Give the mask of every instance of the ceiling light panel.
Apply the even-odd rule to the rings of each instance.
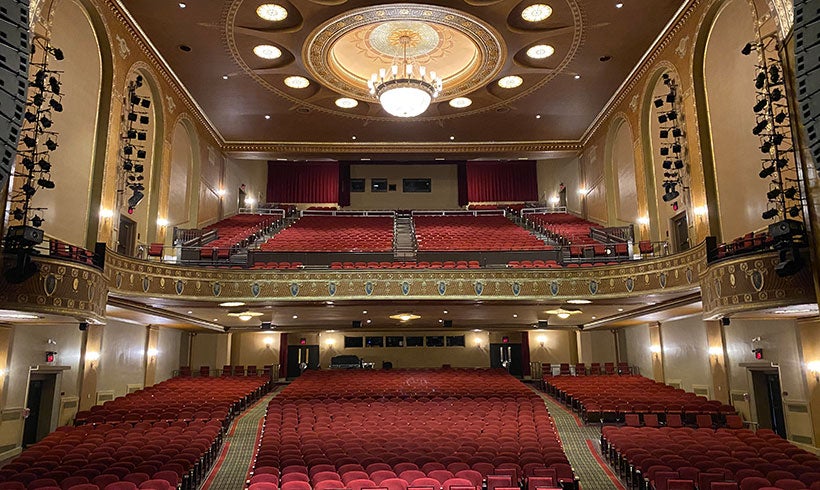
[[[521,14],[522,19],[529,22],[540,22],[550,17],[552,13],[552,8],[546,4],[533,4],[524,9]]]
[[[529,58],[534,59],[546,59],[554,54],[555,50],[551,45],[542,44],[536,45],[529,48],[526,53]]]
[[[282,51],[275,46],[269,45],[258,45],[252,49],[256,56],[263,59],[272,60],[280,58],[282,55]]]
[[[275,22],[281,21],[287,18],[288,14],[287,10],[279,4],[261,4],[256,10],[257,16],[264,20]]]
[[[505,76],[498,81],[498,85],[502,88],[506,89],[510,89],[518,87],[523,84],[523,79],[518,76],[513,75],[509,76]]]

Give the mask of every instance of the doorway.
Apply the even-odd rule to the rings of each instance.
[[[756,410],[759,427],[771,430],[785,439],[787,435],[783,408],[782,393],[778,370],[751,370],[752,383],[752,387],[754,395],[754,405]]]
[[[32,373],[29,382],[26,407],[28,414],[24,424],[23,439],[23,448],[34,444],[50,433],[53,416],[57,374],[48,374]]]
[[[319,369],[319,345],[293,345],[287,347],[287,379],[291,380],[297,378],[302,372],[301,366],[304,362],[306,369]]]
[[[491,368],[505,368],[505,360],[507,365],[506,367],[509,373],[514,376],[520,378],[523,376],[522,363],[522,351],[521,344],[501,343],[490,343],[490,360]]]
[[[133,254],[136,242],[136,222],[123,215],[120,215],[117,248],[117,253],[127,256],[132,256]]]
[[[681,252],[689,249],[688,222],[686,211],[673,216],[670,220],[671,221],[672,237],[673,241],[671,245],[674,252]]]
[[[246,206],[246,193],[243,186],[239,188],[238,193],[238,208],[245,208]]]

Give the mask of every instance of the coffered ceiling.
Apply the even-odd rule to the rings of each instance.
[[[248,158],[352,158],[379,153],[379,158],[425,159],[442,154],[441,145],[453,145],[449,157],[515,157],[542,158],[577,151],[577,142],[683,4],[683,0],[546,0],[552,15],[541,21],[527,22],[521,13],[537,0],[455,0],[412,4],[347,0],[189,0],[182,3],[160,0],[119,0],[195,100],[233,155]],[[445,78],[442,91],[423,115],[408,120],[387,115],[365,86],[369,73],[394,61],[401,36],[410,36],[410,56]],[[274,3],[284,8],[275,12],[282,20],[263,20],[256,11],[264,3]],[[504,89],[497,82],[510,74],[521,78],[520,86]],[[342,96],[357,101],[356,107],[342,108],[335,102]],[[450,100],[465,96],[472,102],[466,107],[452,107]],[[542,57],[537,58],[526,53],[536,45]],[[287,77],[304,77],[295,80],[297,88],[287,86]]]

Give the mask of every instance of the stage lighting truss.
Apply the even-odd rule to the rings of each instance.
[[[142,75],[138,75],[129,82],[123,104],[120,143],[120,184],[118,188],[119,200],[125,199],[124,193],[131,192],[126,202],[128,213],[131,214],[142,199],[145,189],[145,178],[143,174],[146,165],[147,151],[145,144],[148,140],[150,119],[147,109],[152,105],[150,99],[137,94],[137,90],[144,84]]]
[[[752,134],[759,137],[760,141],[759,149],[763,155],[759,177],[769,182],[769,189],[766,194],[767,208],[761,215],[763,219],[780,221],[788,219],[802,220],[803,200],[796,162],[789,111],[786,96],[787,87],[784,82],[782,65],[779,56],[780,51],[776,37],[768,36],[758,41],[749,43],[740,52],[744,55],[758,55],[757,71],[754,81],[756,93],[756,104],[751,108],[755,115],[755,124],[751,129]]]
[[[659,133],[660,140],[659,153],[662,158],[663,180],[661,184],[663,191],[662,199],[676,210],[678,206],[678,199],[682,197],[684,203],[688,202],[689,178],[686,162],[686,140],[683,128],[682,114],[676,81],[667,74],[662,74],[662,80],[668,90],[666,94],[656,97],[654,101],[654,105],[660,126]]]
[[[43,215],[47,208],[33,205],[33,197],[40,189],[54,189],[56,185],[51,176],[52,164],[51,154],[59,147],[59,133],[53,129],[55,113],[63,112],[62,71],[53,69],[52,64],[63,60],[64,56],[61,50],[52,46],[45,39],[37,37],[32,44],[31,69],[29,84],[30,89],[24,112],[15,166],[12,173],[14,180],[10,198],[10,216],[16,226],[40,228],[45,220]]]

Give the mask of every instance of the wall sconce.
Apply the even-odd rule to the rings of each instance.
[[[266,347],[269,348],[272,346],[273,342],[273,337],[269,336],[267,336],[263,338],[263,342]]]
[[[7,375],[8,373],[8,369],[4,368],[0,369],[0,377],[3,377]]]
[[[113,210],[105,208],[100,208],[99,213],[99,217],[102,219],[106,220],[111,219],[114,215],[114,214]]]
[[[577,190],[578,194],[582,196],[582,197],[587,195],[589,191],[586,188],[582,187]]]
[[[708,207],[704,205],[705,206],[698,206],[693,209],[693,213],[697,219],[698,218],[701,223],[704,219],[704,218],[708,213]]]
[[[651,353],[655,355],[656,356],[660,354],[661,352],[661,347],[658,345],[651,345],[649,349]]]
[[[158,354],[158,350],[155,348],[149,348],[148,350],[147,348],[146,355],[150,358],[154,359],[156,358]]]
[[[335,343],[335,339],[333,338],[327,338],[325,341],[325,342],[329,349],[333,347]]]
[[[637,219],[637,223],[642,226],[647,226],[650,224],[650,220],[649,217],[645,216],[642,216]]]
[[[551,205],[556,206],[560,203],[560,198],[557,196],[553,196],[549,198],[549,202]]]
[[[814,375],[816,381],[820,383],[820,360],[815,360],[807,363],[807,369],[809,373]]]
[[[157,218],[156,223],[159,227],[163,228],[167,227],[169,223],[167,219],[163,218]]]
[[[217,190],[216,193],[220,198],[224,197],[226,193],[226,190],[222,188],[221,188]]]
[[[708,355],[717,357],[723,354],[723,350],[721,347],[715,346],[711,346],[708,350]]]
[[[100,353],[95,351],[90,351],[92,352],[86,352],[85,358],[90,364],[90,368],[94,370],[94,365],[100,358]]]
[[[539,344],[542,348],[545,347],[546,340],[546,336],[544,335],[538,335],[536,339]]]
[[[477,336],[474,338],[474,342],[477,348],[481,348],[482,341],[481,337]]]
[[[253,206],[256,202],[254,198],[252,197],[246,197],[245,200],[245,204],[249,207],[253,207]]]

